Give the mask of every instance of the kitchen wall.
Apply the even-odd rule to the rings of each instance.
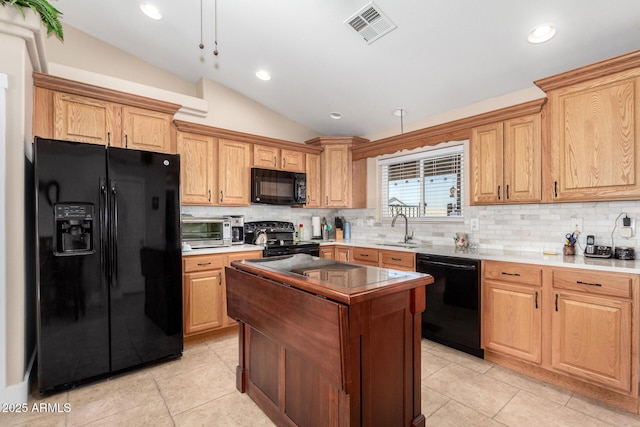
[[[48,59],[51,64],[51,73],[58,76],[116,90],[120,90],[171,102],[180,102],[173,94],[196,98],[200,103],[203,98],[208,104],[208,113],[204,117],[181,112],[175,116],[180,119],[211,126],[301,143],[318,136],[317,132],[281,115],[233,90],[207,79],[202,79],[197,82],[190,82],[159,68],[68,25],[64,25],[65,38],[64,42],[50,36],[46,40]],[[132,82],[142,87],[137,88]]]
[[[579,243],[584,249],[586,236],[591,233],[595,236],[596,244],[611,245],[611,235],[616,219],[620,213],[625,212],[636,221],[640,218],[640,201],[623,201],[621,202],[593,202],[492,206],[464,206],[464,222],[450,222],[410,223],[409,232],[414,232],[414,239],[419,243],[427,245],[444,245],[454,247],[453,237],[456,232],[467,232],[471,243],[481,248],[531,251],[554,250],[561,253],[565,234],[570,231],[570,218],[574,217],[583,218],[584,230],[579,239]],[[376,222],[376,209],[343,209],[337,213],[352,223],[352,237],[373,241],[402,241],[404,234],[404,222],[400,219],[392,229],[390,221]],[[617,228],[614,234],[614,246],[622,246],[637,247],[640,239],[637,234],[628,239],[620,237],[618,232],[623,220],[619,219]],[[471,232],[470,218],[478,218],[480,226],[478,231]],[[583,253],[580,248],[576,253]]]

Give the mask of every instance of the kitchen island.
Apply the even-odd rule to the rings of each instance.
[[[370,267],[297,254],[286,256],[233,262],[226,270],[228,315],[239,321],[239,361],[236,384],[239,391],[247,393],[276,424],[308,426],[348,426],[371,425],[424,426],[425,419],[421,412],[421,372],[420,357],[421,335],[421,314],[425,306],[425,286],[433,282],[433,278],[425,274]]]

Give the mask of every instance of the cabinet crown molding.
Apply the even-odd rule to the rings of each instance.
[[[591,80],[626,71],[640,67],[640,50],[639,50],[598,62],[545,78],[534,81],[534,84],[546,92]]]
[[[181,105],[155,99],[118,91],[97,86],[37,72],[33,72],[33,82],[34,86],[55,91],[88,97],[125,105],[166,113],[173,115],[181,108]]]

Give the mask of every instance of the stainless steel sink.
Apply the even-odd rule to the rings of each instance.
[[[400,247],[405,248],[416,248],[419,246],[416,244],[399,242],[397,243],[377,243],[377,245],[384,246]]]

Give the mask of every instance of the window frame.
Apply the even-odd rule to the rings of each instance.
[[[463,223],[465,219],[465,212],[469,205],[467,192],[468,184],[468,168],[466,159],[468,151],[468,140],[463,141],[451,141],[439,144],[437,146],[425,147],[398,155],[379,157],[376,161],[376,167],[378,179],[377,184],[378,202],[376,206],[378,223],[392,222],[392,216],[383,216],[384,209],[383,205],[386,201],[384,195],[387,190],[382,187],[385,183],[383,179],[383,167],[395,164],[408,162],[418,160],[422,160],[459,153],[461,154],[460,183],[459,194],[461,215],[457,216],[446,216],[428,217],[424,216],[416,217],[408,217],[408,221],[414,223],[435,223],[439,222],[450,223]],[[420,192],[424,194],[424,188],[421,182]],[[422,172],[420,179],[424,179]]]

